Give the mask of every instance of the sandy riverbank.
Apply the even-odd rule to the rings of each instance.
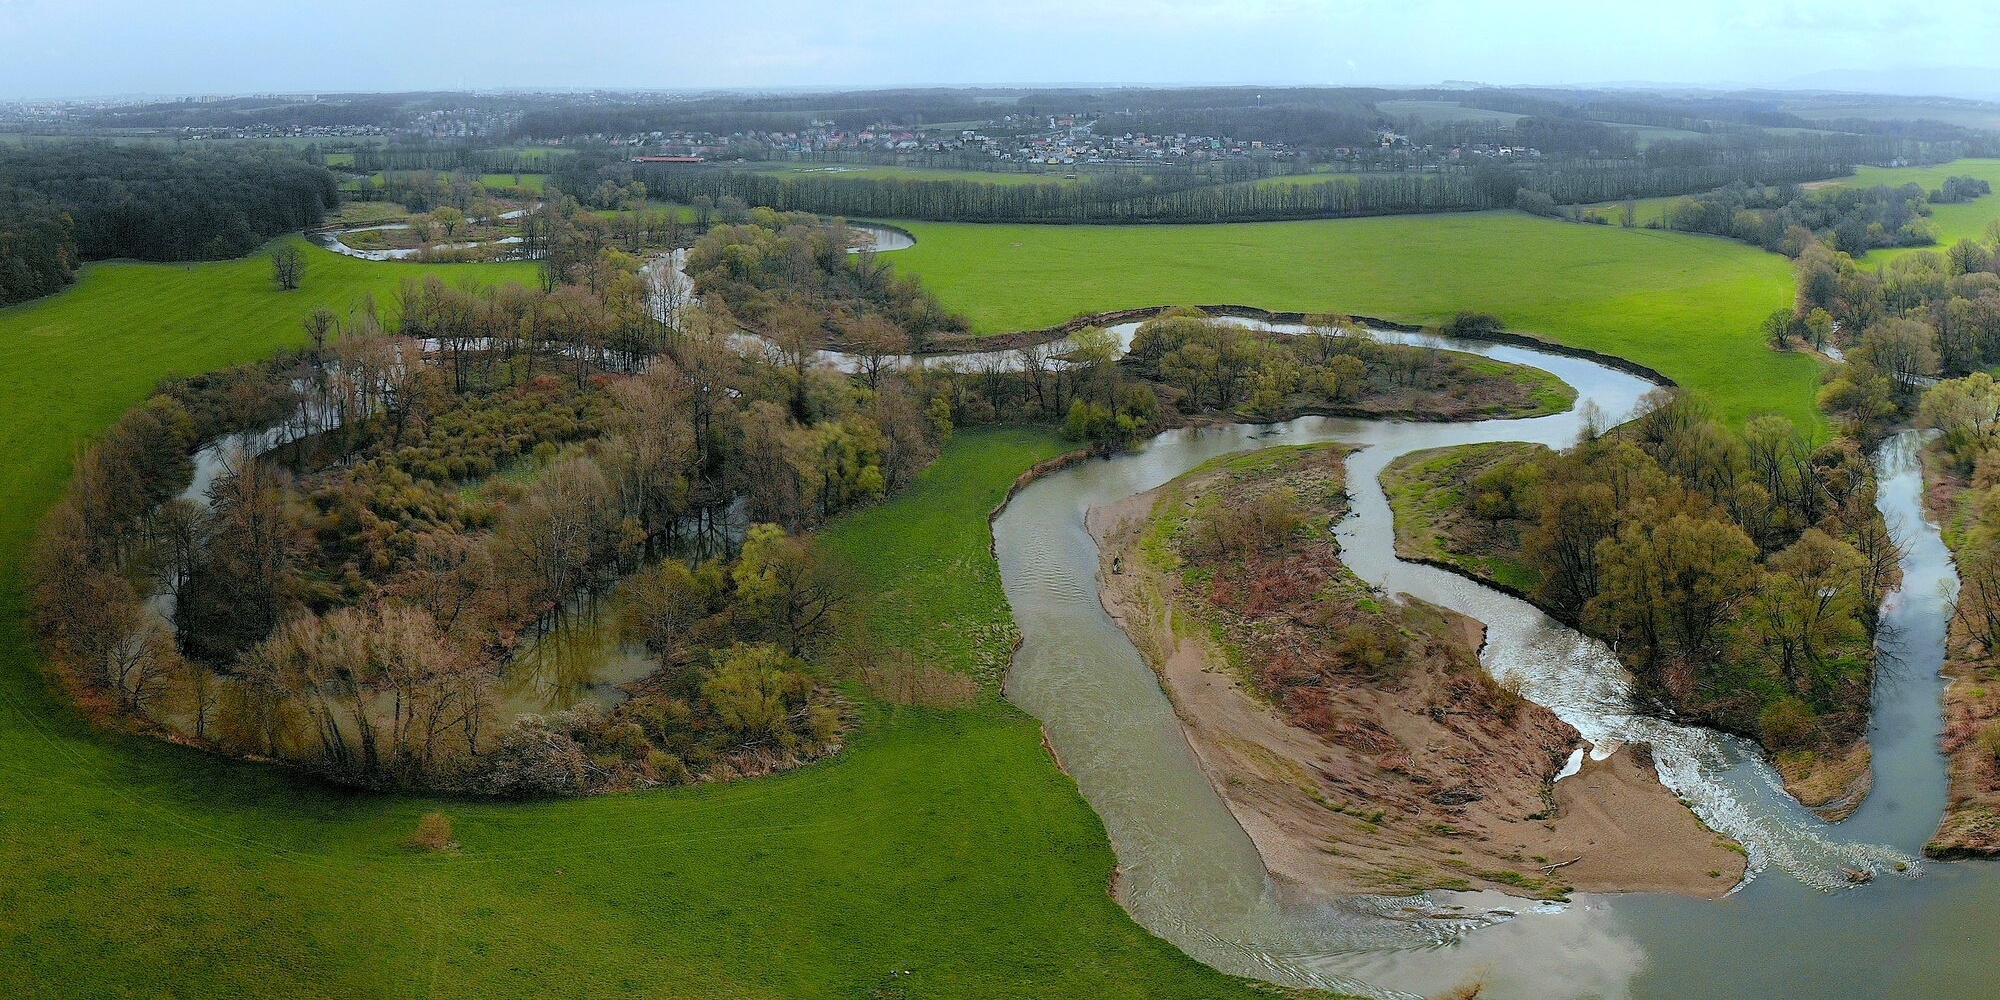
[[[1149,566],[1137,543],[1158,491],[1089,511],[1088,524],[1101,549],[1101,601],[1155,667],[1204,773],[1253,840],[1274,878],[1311,893],[1407,892],[1427,888],[1492,888],[1532,897],[1568,892],[1662,891],[1717,897],[1741,880],[1746,860],[1728,841],[1707,829],[1658,780],[1643,749],[1624,749],[1553,785],[1550,781],[1577,743],[1576,732],[1543,708],[1521,700],[1506,708],[1506,719],[1466,711],[1462,680],[1426,657],[1391,684],[1357,683],[1342,693],[1340,708],[1366,738],[1335,740],[1292,724],[1235,672],[1203,628],[1189,628],[1177,581]],[[1456,626],[1438,630],[1474,656],[1483,628],[1469,619],[1449,616]]]

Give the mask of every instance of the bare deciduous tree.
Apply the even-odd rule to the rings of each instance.
[[[304,254],[296,242],[288,240],[281,243],[270,252],[274,280],[282,290],[296,290],[301,286],[305,265]]]

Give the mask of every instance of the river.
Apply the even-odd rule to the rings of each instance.
[[[1790,800],[1753,746],[1733,737],[1633,714],[1626,675],[1609,651],[1520,601],[1453,574],[1395,559],[1389,509],[1376,477],[1391,459],[1413,450],[1480,441],[1525,440],[1561,447],[1573,441],[1581,421],[1575,412],[1534,419],[1435,424],[1308,418],[1270,427],[1234,426],[1163,433],[1135,453],[1062,470],[1022,490],[993,525],[1004,585],[1024,638],[1007,681],[1007,696],[1044,721],[1051,743],[1107,826],[1121,866],[1119,897],[1142,924],[1217,968],[1292,985],[1333,987],[1386,996],[1434,994],[1476,978],[1487,984],[1481,997],[1980,996],[2000,994],[2000,970],[1987,956],[2000,931],[2000,875],[1990,866],[1921,864],[1916,856],[1944,806],[1939,670],[1946,596],[1955,583],[1948,555],[1921,511],[1915,432],[1892,438],[1877,455],[1882,509],[1908,546],[1903,587],[1888,600],[1873,720],[1876,790],[1849,821],[1829,826]],[[1599,754],[1628,739],[1651,742],[1664,780],[1708,822],[1748,846],[1754,878],[1719,903],[1655,895],[1584,895],[1561,907],[1488,894],[1433,893],[1417,899],[1305,899],[1271,885],[1250,842],[1200,772],[1150,668],[1097,602],[1096,550],[1082,523],[1085,510],[1159,485],[1215,456],[1266,446],[1340,440],[1363,447],[1349,460],[1353,513],[1336,529],[1348,564],[1369,583],[1457,609],[1489,624],[1485,666],[1576,726]],[[1513,346],[1391,335],[1554,371],[1615,422],[1629,414],[1650,383],[1592,362]],[[1848,887],[1844,868],[1875,872],[1873,885]]]
[[[1729,736],[1633,714],[1627,677],[1608,650],[1516,599],[1450,573],[1395,558],[1389,510],[1376,476],[1393,458],[1413,450],[1484,441],[1532,441],[1562,448],[1581,426],[1575,412],[1530,419],[1447,424],[1307,418],[1269,427],[1234,426],[1166,432],[1130,454],[1068,468],[1023,489],[993,525],[1004,586],[1024,638],[1006,681],[1007,696],[1043,721],[1052,744],[1105,824],[1120,863],[1119,898],[1141,923],[1206,963],[1239,975],[1395,998],[1434,994],[1478,979],[1484,998],[1981,997],[2000,995],[2000,964],[1989,959],[2000,933],[2000,868],[1984,863],[1924,864],[1916,857],[1945,804],[1944,762],[1939,750],[1942,636],[1956,582],[1948,552],[1922,512],[1917,431],[1894,436],[1878,451],[1879,506],[1906,546],[1903,586],[1886,601],[1871,729],[1875,789],[1850,820],[1829,826],[1789,799],[1753,745]],[[1748,847],[1753,877],[1735,893],[1715,903],[1665,895],[1580,895],[1566,905],[1534,903],[1492,893],[1313,899],[1272,885],[1251,843],[1199,771],[1152,671],[1098,603],[1096,547],[1082,525],[1085,510],[1153,488],[1214,457],[1264,446],[1330,441],[1361,445],[1348,464],[1353,513],[1336,529],[1347,563],[1367,582],[1465,612],[1489,625],[1484,665],[1578,728],[1598,756],[1628,740],[1651,742],[1663,779],[1710,824]],[[1375,330],[1377,338],[1463,351],[1553,371],[1618,423],[1652,384],[1591,361],[1519,347]],[[610,678],[563,670],[522,687],[521,702],[600,700]],[[896,359],[903,364],[953,363],[967,370],[1018,368],[1018,352]],[[659,289],[678,304],[691,298],[675,254],[651,265]],[[884,251],[909,245],[900,231],[860,225]],[[1843,869],[1866,869],[1878,877],[1868,886],[1848,886]],[[852,371],[857,359],[825,351],[821,364]],[[1110,327],[1122,349],[1138,324]]]

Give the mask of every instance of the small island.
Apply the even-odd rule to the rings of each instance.
[[[1816,447],[1782,416],[1755,417],[1739,432],[1726,427],[1684,394],[1661,392],[1649,399],[1635,421],[1608,433],[1595,432],[1560,455],[1541,446],[1510,443],[1472,445],[1404,455],[1384,470],[1383,485],[1395,512],[1397,553],[1478,579],[1534,601],[1554,617],[1612,645],[1637,681],[1645,709],[1751,737],[1765,747],[1790,793],[1829,822],[1850,816],[1868,792],[1871,773],[1866,731],[1874,671],[1874,637],[1882,599],[1900,579],[1900,549],[1875,506],[1873,477],[1861,448],[1845,437]]]

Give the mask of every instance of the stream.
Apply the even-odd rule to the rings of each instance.
[[[2000,993],[2000,970],[1986,956],[2000,931],[2000,877],[1991,866],[1922,864],[1917,856],[1944,806],[1939,669],[1948,595],[1956,586],[1947,551],[1921,513],[1916,431],[1894,437],[1878,452],[1879,505],[1908,548],[1903,587],[1887,601],[1873,716],[1875,791],[1849,821],[1829,826],[1789,798],[1755,746],[1738,738],[1633,713],[1627,674],[1607,649],[1521,601],[1454,574],[1395,558],[1389,507],[1376,476],[1393,458],[1411,451],[1473,442],[1526,440],[1561,448],[1573,442],[1581,422],[1576,412],[1538,418],[1446,424],[1306,418],[1280,425],[1173,430],[1133,453],[1071,467],[1024,488],[993,525],[1004,586],[1024,638],[1007,681],[1007,696],[1044,722],[1051,744],[1107,827],[1122,870],[1117,895],[1141,923],[1216,968],[1278,982],[1394,997],[1434,994],[1478,979],[1483,997],[1982,996]],[[1536,903],[1492,893],[1433,893],[1413,898],[1310,899],[1271,883],[1251,842],[1200,772],[1151,669],[1097,601],[1097,551],[1082,522],[1085,510],[1153,488],[1217,456],[1271,445],[1343,441],[1362,448],[1348,461],[1353,512],[1336,529],[1346,562],[1368,583],[1462,611],[1490,626],[1483,665],[1578,728],[1598,757],[1627,740],[1650,742],[1663,780],[1709,824],[1747,846],[1752,879],[1717,903],[1664,895],[1579,895],[1569,904]],[[1555,372],[1616,423],[1628,416],[1650,382],[1589,361],[1524,348],[1381,332],[1382,338],[1459,350]],[[1850,888],[1843,869],[1874,872],[1875,884]]]

